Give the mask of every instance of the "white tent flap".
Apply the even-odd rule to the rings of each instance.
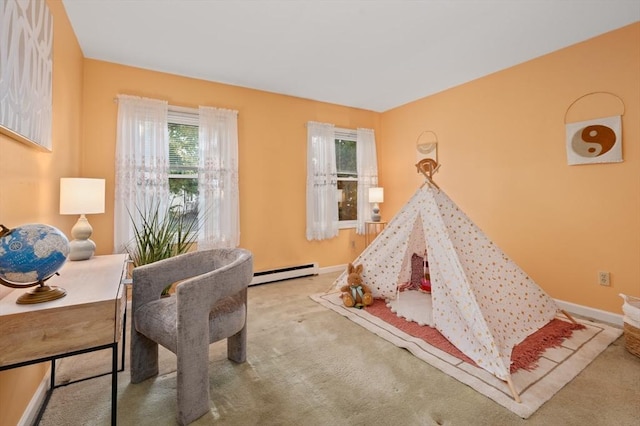
[[[558,311],[557,304],[512,261],[464,214],[442,190],[425,185],[408,202],[374,241],[353,263],[364,265],[363,280],[372,290],[375,298],[395,299],[399,285],[409,281],[411,273],[411,256],[415,253],[422,256],[427,252],[432,289],[433,323],[440,332],[459,349],[480,366],[503,380],[509,379],[511,353],[514,346],[552,320]],[[337,288],[346,284],[346,273],[336,280]]]

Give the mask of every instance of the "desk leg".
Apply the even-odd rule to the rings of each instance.
[[[50,384],[50,388],[46,392],[44,400],[38,411],[34,424],[38,426],[43,416],[50,399],[55,388],[55,358],[51,360]]]
[[[55,384],[55,378],[56,362],[55,358],[51,360],[51,364],[50,383],[50,389],[52,390],[56,387]]]
[[[118,344],[114,342],[112,349],[112,396],[111,413],[111,425],[114,426],[116,425],[117,415],[117,387],[118,379],[117,381],[118,367]]]
[[[126,307],[125,306],[125,311],[123,317],[123,325],[122,340],[121,361],[121,368],[117,371],[121,372],[124,371],[125,367],[125,355],[126,341],[127,311]]]

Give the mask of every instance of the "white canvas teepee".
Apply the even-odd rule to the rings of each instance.
[[[518,395],[513,389],[510,379],[511,353],[515,345],[551,321],[559,310],[554,300],[548,295],[492,242],[455,204],[445,193],[434,185],[423,185],[378,236],[353,263],[364,265],[363,282],[370,287],[376,298],[396,298],[399,285],[410,281],[411,269],[411,258],[414,253],[423,256],[427,253],[432,288],[433,324],[445,337],[479,366],[508,382],[517,401]],[[346,273],[336,280],[336,287],[346,286]]]

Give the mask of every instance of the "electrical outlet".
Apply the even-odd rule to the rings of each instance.
[[[598,273],[598,281],[600,285],[605,286],[610,286],[610,272],[601,271],[599,272]]]

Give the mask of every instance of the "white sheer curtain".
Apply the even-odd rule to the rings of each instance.
[[[357,143],[356,156],[358,177],[357,212],[357,223],[356,232],[359,234],[365,234],[365,221],[370,219],[372,211],[372,205],[369,201],[369,188],[377,186],[378,182],[377,159],[374,130],[369,129],[357,128]]]
[[[199,110],[199,143],[200,149],[198,177],[199,201],[199,216],[201,227],[198,240],[198,250],[213,248],[233,248],[239,245],[240,230],[239,223],[238,153],[237,111],[201,106]]]
[[[307,155],[306,234],[307,240],[322,240],[335,237],[339,234],[338,219],[338,205],[336,196],[337,186],[337,177],[335,149],[334,125],[314,122],[307,122]]]
[[[144,211],[152,203],[159,203],[161,212],[166,210],[163,204],[169,201],[168,171],[169,167],[167,114],[168,106],[166,101],[142,98],[125,95],[117,95],[118,107],[115,170],[115,196],[114,249],[116,253],[124,252],[126,247],[134,238],[131,216],[137,218],[137,209]]]

